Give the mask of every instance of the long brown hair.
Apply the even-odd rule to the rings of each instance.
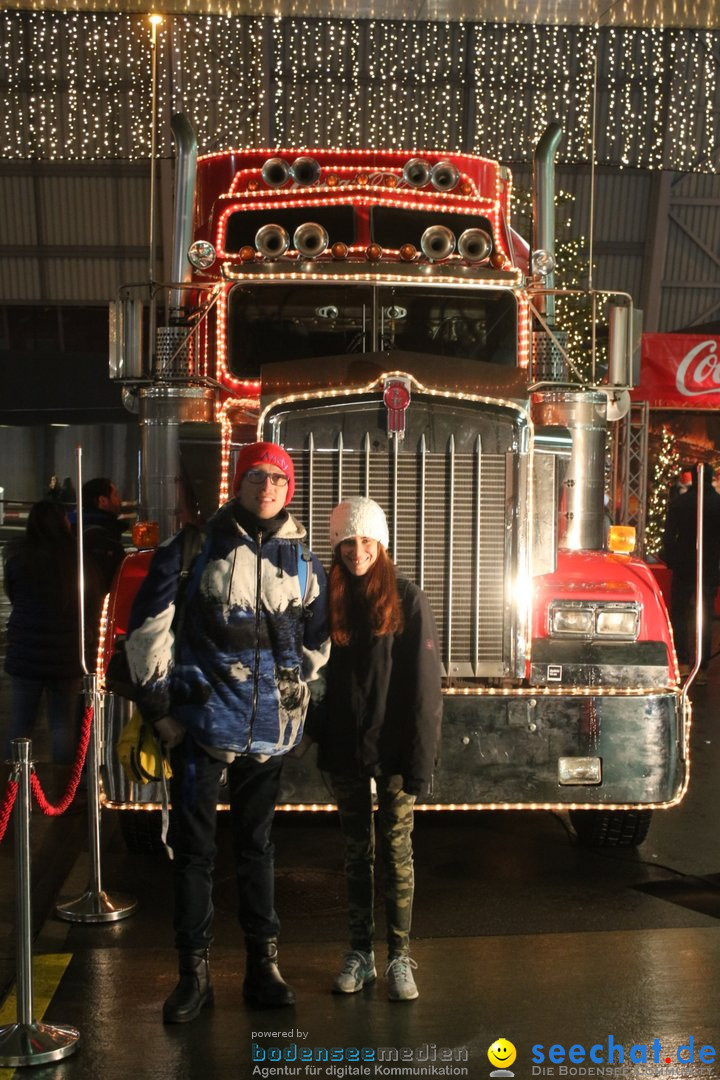
[[[367,621],[374,636],[383,636],[400,632],[403,627],[403,615],[398,592],[395,567],[382,544],[378,544],[378,558],[366,575],[356,578],[349,573],[342,562],[339,547],[335,550],[329,577],[329,612],[332,642],[338,645],[348,645],[359,620]]]

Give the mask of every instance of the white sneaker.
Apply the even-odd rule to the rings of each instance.
[[[374,953],[355,950],[346,955],[340,973],[335,977],[333,985],[334,992],[341,993],[354,993],[359,991],[367,984],[375,980],[377,973],[375,968]]]
[[[390,1000],[413,1000],[420,996],[411,969],[417,969],[417,963],[410,957],[406,955],[401,955],[393,958],[389,961],[385,974],[388,980],[388,996]]]

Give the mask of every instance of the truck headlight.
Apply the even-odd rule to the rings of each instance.
[[[591,608],[569,607],[554,606],[551,610],[550,633],[588,636],[592,634],[594,623],[594,616]]]
[[[555,601],[549,607],[549,635],[556,637],[578,637],[588,641],[597,640],[635,640],[638,636],[640,624],[640,605],[633,602],[609,602]]]
[[[596,630],[598,636],[606,636],[618,638],[625,640],[632,640],[636,638],[639,630],[639,611],[635,604],[624,608],[597,609]]]

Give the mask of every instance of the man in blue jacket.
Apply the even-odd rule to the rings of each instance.
[[[300,742],[310,693],[308,683],[316,678],[329,653],[325,574],[318,560],[304,548],[305,529],[284,509],[294,492],[294,471],[291,457],[277,444],[259,442],[240,450],[233,486],[234,497],[209,520],[203,545],[191,568],[179,619],[175,619],[175,602],[183,561],[183,533],[159,547],[133,607],[127,644],[128,663],[140,690],[140,708],[171,752],[171,833],[175,880],[175,938],[181,979],[163,1007],[165,1023],[190,1022],[213,998],[207,953],[212,940],[212,879],[215,850],[216,809],[221,773],[227,769],[239,895],[239,916],[246,938],[247,958],[243,995],[254,1004],[266,1007],[292,1005],[295,995],[281,977],[277,962],[278,917],[274,909],[274,863],[270,833],[284,755]]]

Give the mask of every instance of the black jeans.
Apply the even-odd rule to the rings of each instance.
[[[237,875],[239,920],[246,934],[264,940],[277,936],[280,925],[274,906],[274,850],[270,837],[283,758],[275,757],[261,763],[251,758],[238,758],[228,766],[213,758],[188,738],[171,752],[172,776],[170,791],[172,801],[170,843],[174,853],[175,910],[174,915],[175,942],[178,950],[203,950],[211,945],[213,912],[212,893],[216,845],[216,811],[221,773],[227,767],[233,844]]]

